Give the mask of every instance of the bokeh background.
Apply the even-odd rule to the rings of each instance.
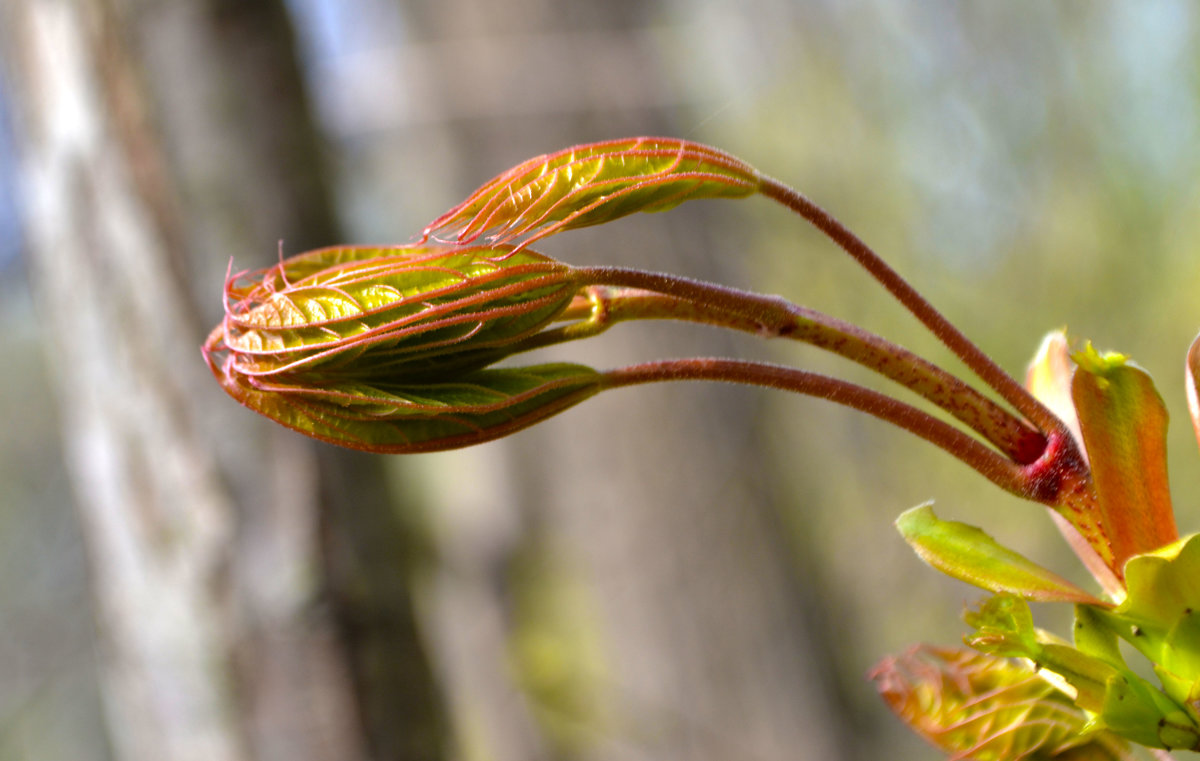
[[[1171,413],[1172,488],[1182,532],[1199,525],[1200,466],[1183,392],[1183,356],[1200,323],[1200,8],[1185,0],[1081,3],[836,0],[171,0],[5,0],[0,13],[0,421],[0,759],[898,759],[938,757],[887,713],[864,675],[876,660],[918,641],[957,643],[961,608],[979,595],[922,567],[890,527],[895,514],[925,500],[1078,580],[1082,576],[1041,509],[1006,496],[939,451],[859,414],[765,390],[683,385],[615,391],[512,439],[458,452],[397,458],[361,456],[311,444],[236,407],[208,378],[197,348],[220,314],[222,273],[330,242],[401,242],[490,176],[530,156],[585,141],[658,133],[715,144],[800,188],[856,231],[1006,368],[1021,374],[1044,332],[1055,327],[1131,355],[1154,375]],[[570,262],[639,265],[778,294],[860,324],[958,370],[945,351],[830,244],[768,201],[703,202],[545,241],[543,249]],[[553,355],[605,367],[664,356],[727,355],[781,361],[882,387],[862,371],[808,349],[687,326],[631,324]],[[1061,626],[1066,612],[1045,610],[1041,621]]]

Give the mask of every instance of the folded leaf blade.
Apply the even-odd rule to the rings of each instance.
[[[1119,354],[1101,354],[1089,345],[1073,356],[1078,366],[1072,381],[1072,395],[1089,461],[1096,494],[1098,521],[1107,544],[1108,561],[1113,571],[1123,578],[1123,566],[1129,558],[1170,544],[1178,538],[1171,503],[1167,473],[1166,448],[1167,412],[1149,374]]]
[[[353,367],[356,374],[383,372],[403,374],[423,357],[482,350],[521,339],[553,321],[570,303],[577,289],[571,267],[527,249],[515,252],[511,247],[447,246],[400,246],[392,247],[338,247],[301,254],[261,271],[233,276],[227,286],[228,306],[215,349],[235,353],[239,372],[259,376]]]
[[[977,759],[993,761],[1012,759],[1070,759],[1074,761],[1132,761],[1138,758],[1126,743],[1107,732],[1089,730],[1088,716],[1026,663],[976,652],[922,646],[881,662],[870,674],[878,690],[895,714],[926,740],[954,759]]]
[[[759,175],[751,166],[716,149],[687,141],[664,138],[635,138],[582,145],[531,159],[485,183],[466,200],[424,228],[424,239],[468,244],[479,241],[502,244],[523,240],[525,244],[559,231],[603,223],[636,212],[665,211],[689,199],[748,196],[759,188]]]
[[[940,520],[928,504],[905,511],[895,522],[902,535],[922,560],[947,575],[991,592],[1012,594],[1030,601],[1086,603],[1104,605],[1100,600],[1068,581],[1000,544],[980,529],[959,522]]]
[[[1186,388],[1189,410],[1198,442],[1200,442],[1200,335],[1193,342],[1187,355],[1186,364]]]
[[[601,387],[601,374],[580,364],[554,363],[521,368],[487,369],[464,374],[453,382],[383,386],[352,382],[320,386],[282,383],[268,384],[213,366],[213,372],[227,392],[243,405],[291,429],[325,442],[365,451],[394,454],[439,451],[472,445],[503,437],[552,416],[597,393]]]

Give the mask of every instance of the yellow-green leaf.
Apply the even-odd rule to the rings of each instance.
[[[1125,615],[1144,622],[1155,622],[1165,629],[1175,624],[1180,618],[1200,610],[1200,534],[1193,534],[1156,550],[1132,558],[1126,567],[1127,598],[1117,611],[1118,615]]]
[[[1200,535],[1192,535],[1157,550],[1130,558],[1126,566],[1127,597],[1121,606],[1107,616],[1119,634],[1168,674],[1163,683],[1180,703],[1195,699],[1192,686],[1200,682]]]
[[[958,522],[940,520],[928,504],[905,511],[895,523],[907,542],[926,563],[952,577],[992,592],[1013,594],[1030,601],[1104,604],[1094,596],[1016,552],[1001,545],[980,529]]]

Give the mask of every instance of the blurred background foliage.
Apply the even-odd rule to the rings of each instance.
[[[1174,420],[1169,448],[1179,527],[1185,534],[1200,525],[1200,465],[1183,395],[1183,356],[1200,323],[1200,54],[1200,8],[1184,0],[1089,3],[838,0],[619,0],[605,3],[517,0],[289,0],[301,60],[320,131],[334,204],[348,242],[404,241],[482,181],[529,156],[585,141],[637,134],[670,134],[720,146],[797,187],[854,229],[998,361],[1019,375],[1046,330],[1065,325],[1072,335],[1129,354],[1153,374]],[[977,594],[922,567],[896,535],[890,521],[903,509],[935,497],[941,514],[986,527],[1006,543],[1078,580],[1084,578],[1039,507],[1005,496],[933,448],[869,419],[819,402],[755,390],[679,386],[615,392],[510,440],[469,451],[388,460],[394,503],[411,541],[402,564],[449,717],[447,758],[505,758],[501,747],[528,747],[549,758],[933,758],[935,754],[891,720],[863,676],[875,659],[915,642],[957,643],[961,606]],[[0,151],[0,246],[3,298],[0,484],[0,758],[108,758],[97,673],[86,554],[58,451],[71,422],[59,419],[21,258],[20,183],[10,143]],[[674,271],[774,293],[858,323],[957,369],[946,353],[831,245],[769,202],[706,202],[545,242],[545,251],[577,263],[616,263]],[[666,355],[725,354],[772,359],[880,386],[863,372],[811,350],[672,325],[631,325],[557,355],[604,366]],[[264,230],[254,250],[227,251],[241,268],[272,262],[278,233]],[[214,277],[204,319],[218,320],[220,259],[203,265]],[[210,135],[214,173],[222,171],[221,135]],[[750,635],[739,631],[766,611],[779,612]],[[1066,611],[1045,611],[1045,621],[1061,625]],[[228,197],[193,202],[237,207]]]

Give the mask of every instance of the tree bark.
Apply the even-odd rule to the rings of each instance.
[[[449,744],[463,757],[523,761],[545,758],[839,758],[843,726],[824,702],[821,654],[806,622],[811,613],[771,513],[774,487],[749,451],[754,435],[749,397],[723,388],[617,391],[513,441],[397,465],[430,492],[429,524],[437,544],[423,572],[419,621],[408,581],[423,552],[383,490],[379,459],[317,447],[251,415],[223,398],[197,356],[205,327],[219,319],[218,287],[231,255],[239,268],[270,263],[281,238],[287,253],[336,241],[336,228],[280,2],[87,0],[9,0],[0,27],[15,97],[35,280],[62,407],[69,468],[92,555],[110,724],[117,755],[125,760],[438,758]],[[621,92],[623,70],[653,96],[651,56],[623,39],[639,3],[587,4],[594,23],[615,33],[594,38],[624,70],[582,65],[556,73],[525,60],[522,77],[503,80],[522,52],[511,42],[493,43],[506,65],[449,44],[455,66],[425,66],[431,133],[405,135],[409,152],[450,147],[442,171],[468,189],[507,163],[579,140],[672,129],[669,122],[638,110],[606,119],[585,110],[537,122],[515,113],[511,122],[454,120],[455,106],[492,85],[519,96],[529,76],[567,72],[566,91]],[[600,701],[568,717],[570,733],[528,685],[529,667],[513,657],[526,625],[521,598],[559,574],[578,574],[601,656],[539,678]],[[519,35],[534,27],[569,27],[567,4],[536,0],[499,6],[478,0],[410,3],[415,28],[440,41],[469,31]],[[683,209],[625,237],[609,263],[661,266],[716,280],[704,218]],[[586,359],[601,366],[668,353],[724,353],[721,344],[673,335],[666,340],[607,344]],[[512,572],[549,535],[566,560],[519,580]],[[441,693],[453,708],[453,743],[441,714]],[[550,651],[574,652],[542,628]],[[672,261],[663,251],[687,252],[687,261]],[[596,257],[578,247],[563,258]]]
[[[134,759],[247,759],[245,739],[238,730],[226,660],[233,629],[232,610],[224,586],[234,514],[217,469],[187,409],[187,381],[170,369],[194,364],[195,327],[177,305],[184,300],[177,273],[170,266],[154,193],[131,152],[145,150],[130,130],[126,62],[102,52],[112,41],[111,19],[102,9],[68,3],[34,2],[9,6],[4,26],[14,84],[33,270],[48,344],[57,373],[68,468],[74,482],[88,540],[103,635],[103,681],[114,744],[120,757]]]
[[[65,455],[87,539],[100,626],[103,689],[115,754],[134,761],[280,759],[437,758],[441,743],[437,700],[403,584],[388,586],[386,625],[358,624],[353,645],[371,644],[374,659],[354,658],[345,638],[353,611],[333,548],[394,536],[379,463],[321,449],[230,404],[209,377],[197,352],[207,325],[218,320],[221,277],[232,256],[242,268],[270,262],[280,239],[300,248],[336,242],[336,228],[316,140],[296,65],[286,11],[278,1],[143,3],[119,0],[13,0],[4,6],[0,35],[14,103],[32,274],[64,423]],[[377,563],[354,569],[359,586],[371,589],[395,568]],[[379,670],[378,665],[403,658],[404,668]]]

